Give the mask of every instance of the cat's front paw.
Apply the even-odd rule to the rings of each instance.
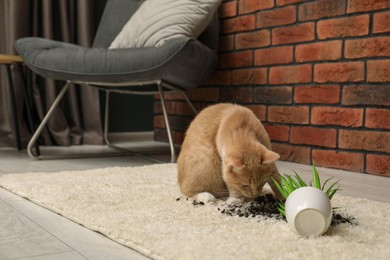
[[[209,202],[214,201],[216,200],[215,195],[214,197],[211,193],[207,192],[203,192],[199,193],[197,195],[193,196],[193,199],[196,201],[205,203]]]
[[[231,204],[235,205],[243,203],[243,200],[239,199],[240,198],[229,197],[227,200],[227,204],[228,204],[232,205]]]

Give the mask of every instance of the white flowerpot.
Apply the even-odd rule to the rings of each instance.
[[[293,230],[304,236],[314,236],[321,235],[327,231],[331,223],[332,217],[332,210],[330,200],[322,190],[312,187],[302,187],[292,192],[288,197],[285,203],[285,209],[287,221]]]

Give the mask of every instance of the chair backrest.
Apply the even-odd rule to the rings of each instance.
[[[105,7],[102,17],[100,21],[93,46],[95,48],[108,48],[112,42],[119,33],[123,27],[144,1],[145,0],[108,0]],[[199,40],[213,50],[216,51],[218,47],[219,27],[218,15],[215,14],[211,22],[199,38]]]

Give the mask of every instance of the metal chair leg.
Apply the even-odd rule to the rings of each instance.
[[[11,102],[11,108],[13,120],[14,130],[16,142],[16,146],[18,150],[21,150],[21,144],[20,135],[19,124],[17,114],[16,103],[16,99],[15,94],[14,87],[11,70],[11,66],[10,64],[6,64],[7,73],[9,90]]]
[[[158,88],[160,96],[161,104],[165,121],[167,133],[171,151],[171,163],[177,162],[176,161],[176,153],[175,151],[172,137],[171,132],[168,116],[165,105],[164,90],[163,92],[162,82],[158,83]]]
[[[104,140],[109,146],[110,142],[109,139],[108,139],[109,125],[109,109],[110,93],[109,91],[105,91],[106,95],[105,104],[104,124],[103,133]]]
[[[24,99],[25,104],[26,108],[27,117],[27,121],[30,133],[33,134],[35,131],[35,127],[34,127],[32,111],[33,111],[33,106],[30,101],[30,93],[29,93],[25,75],[23,71],[23,67],[22,63],[18,63],[20,74],[23,84],[22,88]],[[38,155],[40,154],[38,141],[35,144],[35,154]]]
[[[40,159],[41,156],[33,153],[33,148],[35,145],[39,137],[47,123],[50,117],[68,89],[70,85],[68,81],[63,87],[47,113],[35,132],[29,142],[27,147],[27,151],[29,156],[36,159]]]

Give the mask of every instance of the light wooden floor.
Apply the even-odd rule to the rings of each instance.
[[[89,230],[35,204],[0,188],[0,259],[44,259],[66,260],[91,259],[148,259],[132,250],[116,243],[98,233]],[[112,157],[81,159],[55,160],[37,161],[28,157],[25,151],[19,151],[9,148],[0,148],[0,173],[47,172],[66,170],[80,170],[114,166],[139,166],[153,163],[147,160],[135,157]],[[390,202],[390,178],[381,177],[330,169],[318,168],[323,179],[334,175],[336,179],[341,179],[342,193],[348,195],[367,198],[380,201]],[[292,174],[292,170],[298,171],[306,180],[311,178],[311,170],[309,166],[285,162],[278,162],[278,168],[282,174]],[[144,148],[153,150],[162,149],[167,149],[167,145],[151,141],[147,141],[150,135],[146,135],[145,140],[136,144]],[[80,150],[93,152],[109,152],[106,148],[95,146],[88,146]],[[165,154],[157,157],[163,160],[169,160],[169,156]],[[80,148],[70,148],[75,152],[79,152]],[[136,140],[142,140],[138,135]],[[51,151],[46,148],[43,152]],[[60,153],[67,153],[63,149]]]

